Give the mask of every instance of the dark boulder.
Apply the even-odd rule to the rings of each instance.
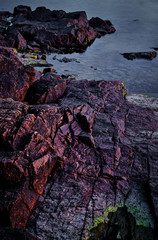
[[[66,90],[66,82],[56,75],[49,73],[48,72],[45,76],[41,77],[41,79],[37,81],[34,82],[34,83],[29,89],[25,99],[29,104],[40,104],[57,103],[60,98],[62,97]]]
[[[24,230],[19,229],[15,229],[3,228],[4,229],[0,229],[0,239],[3,240],[38,240],[40,239],[34,236],[30,233]]]
[[[6,39],[6,42],[8,42],[9,47],[13,47],[19,50],[25,50],[27,46],[27,42],[24,38],[19,31],[12,31],[14,32],[10,32],[8,36],[4,39]]]
[[[102,35],[114,33],[116,30],[112,24],[109,20],[102,20],[101,18],[97,17],[94,18],[94,17],[89,20],[89,25],[94,28],[97,34],[97,37],[101,37]]]
[[[5,20],[10,17],[13,16],[11,15],[13,14],[8,11],[0,11],[0,20]]]
[[[14,12],[13,14],[14,18],[15,16],[19,16],[29,12],[31,12],[31,10],[30,6],[18,5],[18,6],[14,8]]]
[[[7,11],[0,11],[0,33],[5,34],[7,29],[10,24],[8,20],[9,17],[13,15],[9,12]]]
[[[67,13],[63,10],[53,10],[52,13],[52,17],[54,18],[58,18],[56,19],[60,18],[63,18],[66,14]]]
[[[139,59],[143,59],[152,60],[157,56],[157,52],[153,51],[151,52],[140,52],[126,53],[124,53],[120,54],[124,56],[124,58],[125,58],[129,60]]]
[[[47,22],[52,20],[52,11],[48,9],[47,9],[44,7],[39,7],[37,8],[36,9],[36,10],[31,12],[31,10],[27,15],[27,19],[31,21],[34,21]]]

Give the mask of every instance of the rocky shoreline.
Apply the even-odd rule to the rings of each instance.
[[[88,46],[92,39],[106,33],[112,33],[114,29],[110,22],[95,18],[88,21],[84,12],[67,14],[63,11],[53,11],[43,8],[39,8],[34,11],[25,6],[20,6],[14,9],[14,21],[7,31],[1,28],[0,53],[0,162],[0,236],[2,240],[26,239],[31,240],[45,239],[66,240],[95,240],[99,239],[114,240],[120,239],[125,240],[156,240],[158,235],[157,231],[158,225],[158,193],[157,189],[158,183],[158,100],[141,96],[126,96],[126,90],[124,84],[119,81],[95,81],[67,79],[53,72],[42,74],[30,66],[25,66],[13,47],[18,46],[16,41],[11,41],[9,36],[25,36],[18,48],[26,51],[30,46],[39,52],[47,52],[51,48],[64,51],[70,50],[70,46],[75,46],[75,52],[82,46]],[[45,38],[50,30],[50,25],[55,24],[54,18],[60,23],[62,35],[75,28],[77,40],[70,44],[59,35],[60,42],[59,46],[46,42]],[[9,12],[1,14],[1,18],[5,21],[6,16],[10,16]],[[39,21],[45,29],[43,36],[39,27]],[[31,46],[29,38],[35,45]],[[41,37],[43,42],[38,46]],[[54,33],[52,29],[51,40]],[[42,43],[47,45],[44,49]],[[68,24],[65,30],[65,23]]]
[[[8,47],[16,48],[20,50],[28,50],[39,53],[58,52],[62,53],[65,52],[72,52],[77,51],[82,52],[98,37],[115,32],[115,28],[109,20],[103,20],[97,17],[93,18],[88,21],[86,13],[84,11],[68,13],[62,10],[54,10],[52,11],[43,7],[39,7],[32,11],[30,7],[24,6],[19,6],[14,8],[14,13],[2,12],[0,16],[2,27],[0,28],[2,35],[0,35],[0,45]],[[10,24],[7,20],[8,16],[13,16]]]

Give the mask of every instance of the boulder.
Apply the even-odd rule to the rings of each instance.
[[[0,11],[0,20],[5,20],[10,17],[13,16],[11,15],[13,14],[8,11]]]
[[[8,43],[10,47],[14,47],[19,50],[22,51],[20,50],[25,50],[27,46],[27,42],[24,38],[19,31],[12,31],[14,32],[10,32],[10,33],[7,37],[7,39],[5,38]]]
[[[140,52],[126,53],[124,53],[120,54],[124,56],[123,57],[129,60],[139,59],[143,59],[152,60],[157,56],[157,52],[153,51],[151,52]]]
[[[31,12],[31,8],[29,6],[19,5],[15,7],[14,10],[13,16],[16,17],[14,16],[19,16],[29,12]]]
[[[89,20],[89,25],[95,29],[97,36],[97,37],[101,37],[102,35],[114,33],[116,30],[112,24],[111,21],[107,20],[102,20],[102,19],[98,17],[94,17]]]
[[[35,78],[35,69],[30,67],[25,67],[21,62],[18,57],[16,53],[13,49],[0,47],[0,62],[1,66],[0,75],[0,97],[3,98],[13,98],[14,100],[23,101],[29,87],[33,82]]]
[[[59,99],[63,96],[66,90],[66,81],[62,80],[60,76],[49,73],[47,73],[47,74],[37,81],[30,87],[27,93],[25,100],[26,101],[30,104],[40,104],[57,103]]]

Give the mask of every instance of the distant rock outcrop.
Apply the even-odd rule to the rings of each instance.
[[[15,47],[19,49],[29,49],[37,51],[37,47],[33,46],[38,46],[39,51],[45,52],[54,51],[66,52],[83,51],[94,41],[96,37],[99,37],[105,34],[115,32],[115,29],[110,21],[105,21],[99,18],[94,18],[88,21],[86,13],[83,11],[68,13],[62,10],[54,10],[52,11],[43,7],[39,7],[32,11],[30,7],[22,5],[15,7],[12,21],[13,23],[5,32],[5,39],[0,40],[0,44],[3,46]]]
[[[139,59],[143,59],[152,60],[157,56],[157,52],[155,51],[151,51],[153,52],[138,52],[126,53],[122,53],[122,54],[126,59],[130,60]]]

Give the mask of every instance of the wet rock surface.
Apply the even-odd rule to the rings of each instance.
[[[54,10],[52,11],[43,7],[38,7],[33,12],[29,6],[23,6],[21,5],[14,8],[14,12],[11,26],[7,21],[7,17],[2,24],[2,30],[0,29],[3,34],[4,38],[0,40],[0,44],[3,46],[15,47],[21,50],[27,49],[29,50],[43,52],[51,52],[56,51],[65,52],[84,51],[96,38],[109,33],[115,32],[115,29],[110,21],[105,21],[99,18],[88,21],[87,17],[86,12],[83,11],[68,13],[62,10]],[[6,24],[8,24],[8,28],[7,29]],[[99,19],[99,26],[98,24],[98,20]],[[2,16],[5,14],[1,14]]]
[[[47,73],[29,87],[23,103],[4,96],[0,101],[0,193],[0,233],[1,239],[14,239],[15,235],[22,234],[18,231],[6,230],[9,226],[13,228],[27,228],[27,232],[23,236],[30,236],[26,239],[82,239],[97,239],[98,233],[101,239],[123,239],[134,239],[139,228],[144,229],[143,233],[149,230],[150,239],[156,239],[158,222],[158,194],[157,190],[158,178],[157,174],[158,168],[158,109],[155,101],[153,109],[149,104],[144,107],[129,102],[124,96],[124,87],[121,82],[93,81],[84,80],[78,81],[69,79],[65,80],[53,73]],[[121,205],[129,222],[132,231],[127,230],[128,226],[122,230],[122,226],[117,224],[120,215],[109,217],[108,224],[108,229],[116,229],[111,236],[110,230],[107,231],[107,223],[105,212],[115,209],[117,204]],[[146,239],[142,232],[140,239]],[[7,52],[13,62],[11,54]],[[100,228],[100,219],[103,226]]]
[[[126,59],[130,60],[139,59],[143,59],[152,60],[157,56],[157,52],[155,51],[151,51],[153,52],[140,52],[126,53],[122,53],[122,54]]]

